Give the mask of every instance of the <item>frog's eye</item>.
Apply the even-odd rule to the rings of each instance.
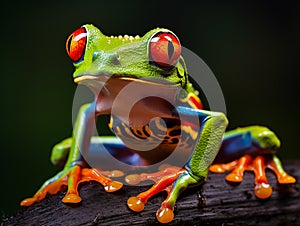
[[[83,59],[83,57],[85,50],[87,39],[87,33],[84,27],[81,27],[72,33],[68,38],[66,44],[66,50],[69,56],[72,60],[73,62],[77,62]]]
[[[158,66],[162,67],[167,68],[174,66],[177,62],[181,54],[181,46],[178,38],[173,34],[169,32],[160,32],[155,35],[154,35],[150,41],[149,46],[149,51],[150,63],[154,63]]]

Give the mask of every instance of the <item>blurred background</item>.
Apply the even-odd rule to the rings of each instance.
[[[187,0],[181,2],[169,1],[112,1],[75,1],[55,3],[54,2],[32,3],[26,1],[16,4],[12,1],[1,6],[1,86],[0,90],[1,104],[1,183],[0,204],[1,213],[7,215],[13,214],[19,207],[19,203],[23,198],[31,196],[45,180],[54,175],[59,170],[51,165],[49,158],[52,146],[72,133],[72,102],[76,86],[72,80],[73,66],[65,51],[65,42],[70,33],[85,23],[92,23],[100,28],[106,35],[141,35],[153,28],[162,27],[171,29],[180,38],[182,45],[199,55],[208,65],[217,77],[225,96],[228,117],[230,122],[229,128],[254,124],[267,125],[277,133],[282,141],[282,147],[279,154],[282,159],[300,159],[299,140],[299,72],[300,8],[296,1],[234,4],[228,3],[199,3]]]

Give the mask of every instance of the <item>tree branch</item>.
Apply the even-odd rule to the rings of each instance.
[[[202,186],[187,190],[180,196],[176,206],[174,219],[169,225],[285,225],[300,225],[300,185],[299,181],[300,175],[300,161],[285,161],[286,171],[298,179],[295,185],[277,185],[275,177],[271,172],[266,172],[273,189],[273,194],[271,198],[267,200],[259,200],[254,196],[253,191],[254,186],[253,182],[254,176],[250,173],[246,173],[244,180],[239,186],[234,186],[225,182],[224,174],[210,174],[206,183]],[[144,211],[140,213],[135,213],[128,209],[126,203],[128,198],[146,190],[150,186],[137,187],[125,186],[120,191],[113,193],[106,193],[101,185],[95,182],[90,182],[80,186],[80,194],[83,200],[81,204],[74,206],[66,205],[61,202],[65,192],[60,192],[59,194],[46,197],[43,201],[32,206],[24,208],[10,218],[2,219],[2,225],[141,225],[158,224],[155,215],[156,211],[165,197],[165,193],[162,193],[150,199],[146,205]]]

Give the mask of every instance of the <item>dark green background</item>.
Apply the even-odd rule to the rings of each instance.
[[[300,158],[299,140],[299,42],[300,38],[299,27],[299,5],[294,2],[237,4],[225,3],[198,3],[190,1],[173,2],[159,1],[143,1],[127,3],[129,1],[88,1],[84,0],[61,3],[32,3],[25,1],[18,3],[7,3],[1,6],[1,86],[0,90],[1,104],[1,212],[9,215],[18,208],[19,201],[33,194],[43,181],[53,175],[57,170],[49,161],[51,147],[57,142],[71,134],[72,128],[71,115],[73,95],[76,87],[72,80],[73,67],[65,52],[65,40],[71,32],[86,23],[92,23],[98,26],[105,34],[114,35],[120,34],[141,35],[153,28],[164,27],[171,29],[179,36],[183,45],[198,54],[210,67],[219,81],[225,96],[231,128],[244,125],[255,124],[267,125],[277,132],[282,140],[281,157],[285,159]]]

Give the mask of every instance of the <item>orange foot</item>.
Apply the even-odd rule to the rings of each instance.
[[[158,193],[165,190],[168,194],[167,198],[162,202],[161,207],[157,210],[156,215],[157,220],[161,223],[167,223],[171,222],[174,217],[174,208],[177,198],[181,192],[191,184],[195,184],[199,183],[193,177],[192,178],[186,169],[170,166],[169,166],[156,173],[148,174],[144,173],[139,175],[130,175],[125,178],[126,182],[133,185],[143,181],[150,180],[154,181],[155,183],[150,189],[135,196],[128,199],[127,204],[130,209],[136,212],[139,212],[143,210],[149,198]]]
[[[264,199],[269,198],[272,194],[272,188],[269,184],[265,174],[265,169],[268,168],[272,170],[276,174],[278,182],[281,184],[291,184],[296,182],[295,178],[287,174],[284,170],[280,161],[276,156],[264,155],[257,156],[253,158],[249,155],[245,155],[238,160],[225,164],[219,164],[211,165],[209,169],[211,172],[218,173],[223,173],[227,171],[232,171],[226,176],[226,180],[230,182],[242,182],[243,176],[245,170],[249,170],[254,171],[255,175],[255,185],[254,192],[257,198]]]
[[[81,202],[81,198],[78,192],[78,185],[83,182],[94,180],[100,183],[104,186],[105,191],[109,192],[113,192],[119,190],[124,185],[121,183],[116,181],[112,181],[111,179],[106,177],[101,174],[99,170],[92,168],[82,168],[78,165],[74,165],[67,168],[58,173],[57,175],[50,179],[45,182],[42,186],[35,194],[32,198],[28,198],[23,200],[20,205],[23,206],[29,206],[36,202],[38,202],[45,198],[46,194],[55,194],[62,189],[63,186],[69,186],[65,197],[61,200],[65,203],[77,203]],[[118,171],[113,171],[112,173],[106,172],[104,173],[109,175],[113,174],[115,175],[122,176],[122,172]]]

